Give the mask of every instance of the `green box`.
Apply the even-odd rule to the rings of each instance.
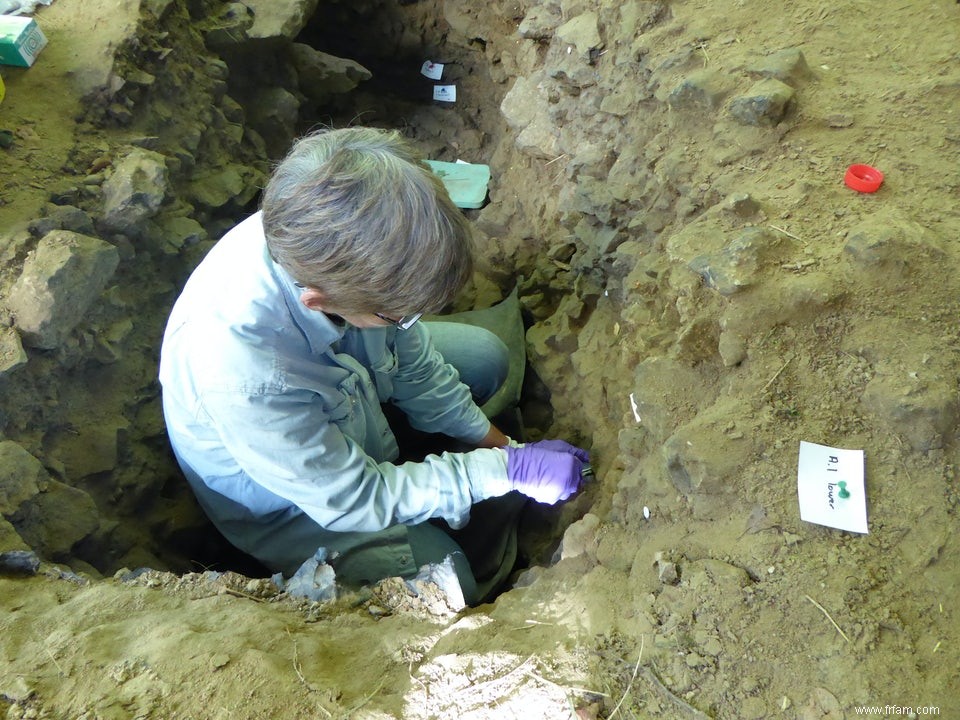
[[[489,165],[460,162],[454,163],[430,160],[424,161],[441,180],[455,205],[461,208],[474,209],[483,207],[491,175]]]
[[[27,17],[18,16],[0,15],[0,64],[24,67],[30,67],[34,62],[38,54],[47,45],[47,40],[34,19]]]

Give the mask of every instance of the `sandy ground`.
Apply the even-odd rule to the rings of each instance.
[[[393,582],[328,604],[303,603],[277,594],[264,579],[233,575],[151,572],[133,579],[109,576],[122,566],[174,567],[157,545],[197,519],[169,486],[151,376],[159,330],[180,279],[203,245],[166,255],[136,247],[116,283],[138,299],[93,312],[92,323],[135,318],[120,360],[108,366],[80,362],[78,352],[30,353],[30,363],[2,380],[4,437],[22,444],[62,481],[83,488],[97,503],[100,533],[33,577],[0,577],[0,708],[11,718],[567,718],[846,718],[874,705],[881,715],[960,717],[960,655],[957,438],[960,337],[956,324],[960,173],[960,5],[951,2],[684,1],[611,3],[417,3],[370,16],[370,4],[320,6],[334,32],[312,29],[324,49],[374,68],[401,57],[453,60],[459,81],[457,106],[438,108],[413,91],[386,99],[384,86],[368,85],[302,123],[344,119],[404,127],[434,158],[489,162],[493,175],[489,206],[473,214],[487,262],[473,297],[486,302],[515,283],[536,322],[526,337],[533,367],[550,394],[552,415],[532,400],[524,407],[531,433],[565,436],[591,446],[598,480],[564,509],[542,512],[535,529],[545,566],[567,525],[558,563],[530,570],[493,605],[455,614]],[[108,75],[105,65],[144,9],[132,2],[59,0],[37,15],[51,43],[29,71],[0,68],[8,87],[0,118],[17,140],[3,155],[0,227],[38,218],[53,188],[90,179],[147,129],[168,142],[150,119],[151,108],[189,99],[142,93],[132,125],[104,124],[82,95]],[[801,521],[796,497],[799,442],[864,450],[869,534],[844,532]],[[68,419],[97,417],[92,406],[126,416],[131,449],[106,470],[73,478],[89,423],[74,423],[74,447],[58,440]],[[869,163],[886,173],[877,193],[859,194],[842,183],[850,163]],[[9,287],[29,247],[6,234],[4,280]],[[771,76],[790,102],[770,110]],[[223,218],[205,207],[203,221],[213,237]],[[193,119],[166,113],[164,127],[181,128]],[[93,214],[99,201],[94,191],[79,200]],[[125,63],[143,56],[123,43]]]

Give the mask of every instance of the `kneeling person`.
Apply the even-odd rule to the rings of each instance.
[[[470,227],[437,178],[397,133],[364,128],[320,132],[298,141],[270,178],[260,210],[226,234],[195,269],[172,310],[163,340],[160,368],[166,426],[177,460],[205,512],[230,543],[288,576],[323,546],[342,584],[364,584],[394,575],[411,576],[419,565],[453,554],[467,601],[479,602],[505,574],[502,566],[485,578],[476,577],[454,540],[437,527],[463,528],[474,504],[516,492],[552,504],[578,491],[586,452],[559,441],[514,448],[479,408],[506,376],[506,350],[495,336],[477,328],[453,330],[450,323],[418,323],[421,314],[439,311],[452,300],[472,273]],[[398,463],[398,444],[381,405],[394,404],[416,430],[447,435],[478,449],[427,456],[423,461]],[[446,342],[460,367],[448,364],[441,352]]]

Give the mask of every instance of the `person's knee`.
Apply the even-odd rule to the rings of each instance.
[[[506,380],[510,372],[510,353],[505,343],[494,333],[482,327],[458,322],[431,322],[428,326],[435,346],[447,362],[456,368],[462,382],[467,385],[478,404],[483,404],[496,393]]]
[[[510,355],[509,350],[502,340],[493,333],[481,328],[476,328],[478,356],[484,358],[485,372],[477,373],[478,377],[467,383],[478,404],[482,405],[496,393],[506,380],[510,369]]]

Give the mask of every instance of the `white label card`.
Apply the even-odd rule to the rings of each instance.
[[[440,63],[435,63],[427,59],[423,64],[421,68],[421,74],[430,79],[435,80],[440,80],[444,69],[444,64]]]
[[[799,452],[798,475],[798,491],[801,520],[857,533],[868,533],[864,472],[864,454],[863,450],[839,449],[802,441]]]
[[[449,102],[456,102],[456,85],[447,85],[441,86],[439,85],[434,87],[433,96],[434,101]]]

